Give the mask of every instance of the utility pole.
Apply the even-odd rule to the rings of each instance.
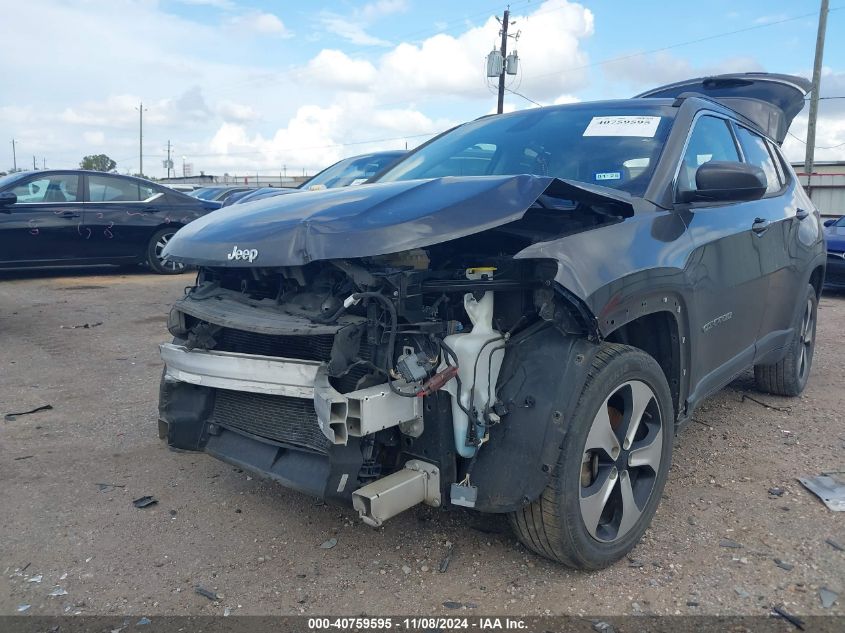
[[[820,84],[826,29],[827,17],[829,9],[829,0],[821,0],[818,27],[812,83],[806,143],[806,151],[804,169],[807,174],[807,192],[810,196],[812,175],[814,168],[814,155]]]
[[[46,157],[43,157],[42,160],[42,169],[46,170]]]
[[[170,178],[171,169],[172,165],[171,158],[171,142],[172,141],[168,140],[167,147],[167,178]]]
[[[504,61],[507,57],[508,26],[509,24],[509,9],[505,9],[503,16],[501,35],[501,54]],[[505,68],[503,63],[502,71],[499,76],[498,91],[497,111],[499,114],[503,113],[503,109],[505,85]]]
[[[15,172],[17,171],[16,158],[15,139],[12,139],[11,144],[12,144],[13,158],[13,169]]]
[[[142,101],[137,108],[135,109],[139,111],[139,175],[143,177],[143,115],[144,109]]]
[[[34,154],[33,156],[33,170],[37,170],[36,162],[36,158]]]

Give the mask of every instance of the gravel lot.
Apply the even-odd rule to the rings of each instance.
[[[596,574],[573,572],[528,553],[510,533],[505,519],[458,510],[414,509],[375,530],[362,524],[351,509],[333,507],[246,474],[204,455],[170,452],[156,435],[157,392],[161,366],[156,345],[168,337],[164,321],[170,305],[193,279],[98,270],[66,273],[4,273],[0,280],[0,414],[51,404],[53,409],[0,422],[0,480],[3,484],[0,529],[0,614],[15,614],[18,605],[30,604],[29,614],[223,614],[336,614],[461,613],[453,603],[473,614],[767,614],[775,603],[796,614],[845,614],[845,554],[825,541],[845,544],[845,515],[831,512],[795,480],[799,476],[845,470],[845,444],[842,333],[845,322],[845,295],[826,295],[821,302],[815,364],[808,389],[801,399],[783,399],[755,392],[750,371],[706,403],[677,442],[670,480],[652,528],[628,559]],[[822,586],[839,594],[836,604],[824,610],[818,593]],[[153,494],[159,504],[143,509],[133,508],[132,499]],[[220,594],[215,602],[194,592],[197,583]],[[437,570],[450,542],[454,546],[447,572]],[[775,565],[776,557],[795,567],[788,571]],[[777,409],[742,399],[744,393]],[[767,492],[774,486],[785,490],[780,498]],[[338,541],[330,550],[319,546],[330,538]],[[67,595],[49,596],[58,586]]]

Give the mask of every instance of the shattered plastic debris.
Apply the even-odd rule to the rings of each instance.
[[[841,512],[845,510],[845,481],[831,473],[823,473],[817,477],[811,478],[799,477],[798,481],[809,490],[819,497],[826,506],[833,511]]]
[[[27,579],[27,582],[32,583],[41,583],[43,578],[43,574],[38,574]]]
[[[147,617],[143,617],[136,622],[136,626],[147,625],[151,624],[151,620]]]
[[[838,551],[845,551],[845,546],[842,545],[837,541],[831,538],[827,538],[825,541],[826,543]]]
[[[125,485],[121,484],[101,483],[96,483],[96,485],[101,492],[107,492],[112,490],[116,488],[125,488]]]
[[[774,558],[774,562],[776,566],[787,571],[791,571],[794,567],[794,565],[786,562],[778,558]]]
[[[94,323],[87,323],[76,325],[67,326],[63,325],[60,326],[60,329],[88,329],[99,326],[103,324],[102,322],[96,322]]]
[[[450,542],[447,542],[447,547],[446,552],[441,561],[438,569],[440,573],[445,573],[448,569],[452,557],[454,545]]]
[[[225,607],[223,612],[223,616],[226,617],[230,616],[231,614],[231,608],[229,607]]]
[[[615,633],[614,627],[610,624],[606,622],[602,621],[594,621],[592,624],[592,629],[598,633]]]
[[[153,497],[148,495],[149,496],[144,496],[137,499],[133,500],[134,507],[139,508],[144,508],[158,503],[157,499]]]
[[[788,612],[784,609],[782,605],[777,605],[772,608],[772,611],[777,615],[783,618],[792,624],[801,631],[805,630],[804,625],[804,621]]]
[[[22,604],[17,606],[16,611],[20,613],[26,612],[27,611],[31,608],[31,604]]]
[[[833,606],[833,604],[838,600],[839,594],[831,590],[826,587],[821,587],[819,590],[819,597],[823,608],[827,609]]]
[[[773,487],[768,489],[768,493],[773,496],[780,497],[785,493],[784,489],[779,487]]]
[[[338,541],[336,538],[332,538],[323,542],[320,546],[320,548],[325,549],[329,549],[333,548],[337,545]]]
[[[204,587],[200,585],[195,585],[194,589],[196,593],[205,597],[213,601],[218,601],[219,597],[217,593]]]
[[[48,596],[55,597],[67,595],[68,593],[64,588],[56,586],[48,595]]]
[[[49,404],[43,405],[27,411],[9,413],[4,415],[5,421],[15,421],[17,417],[31,414],[42,411],[48,410],[52,410],[53,406]]]

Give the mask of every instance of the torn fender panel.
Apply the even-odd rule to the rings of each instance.
[[[558,269],[555,278],[558,284],[582,300],[597,318],[603,334],[613,329],[612,325],[602,321],[619,302],[658,289],[682,289],[688,282],[685,275],[688,259],[693,250],[693,243],[686,224],[678,213],[656,210],[651,213],[638,213],[624,222],[602,226],[600,230],[584,232],[534,244],[516,254],[516,259],[545,259],[557,262]],[[640,199],[633,199],[638,203],[648,204]],[[606,254],[612,250],[612,257]]]
[[[487,230],[519,219],[544,193],[552,197],[589,202],[601,200],[618,204],[633,212],[633,199],[625,193],[609,189],[534,175],[478,177],[447,177],[428,180],[401,181],[275,197],[239,208],[229,207],[193,222],[179,231],[168,244],[164,255],[187,264],[211,266],[254,267],[296,266],[317,260],[374,256],[433,245]]]

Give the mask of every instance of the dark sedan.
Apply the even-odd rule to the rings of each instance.
[[[0,178],[0,268],[82,265],[146,263],[152,271],[162,274],[174,274],[184,270],[184,265],[166,259],[162,254],[164,247],[180,227],[220,207],[220,203],[201,200],[143,179],[107,173],[77,170],[51,170],[16,173]]]
[[[824,231],[825,235],[827,252],[827,270],[825,280],[825,288],[845,290],[845,216],[842,217],[825,221]]]

